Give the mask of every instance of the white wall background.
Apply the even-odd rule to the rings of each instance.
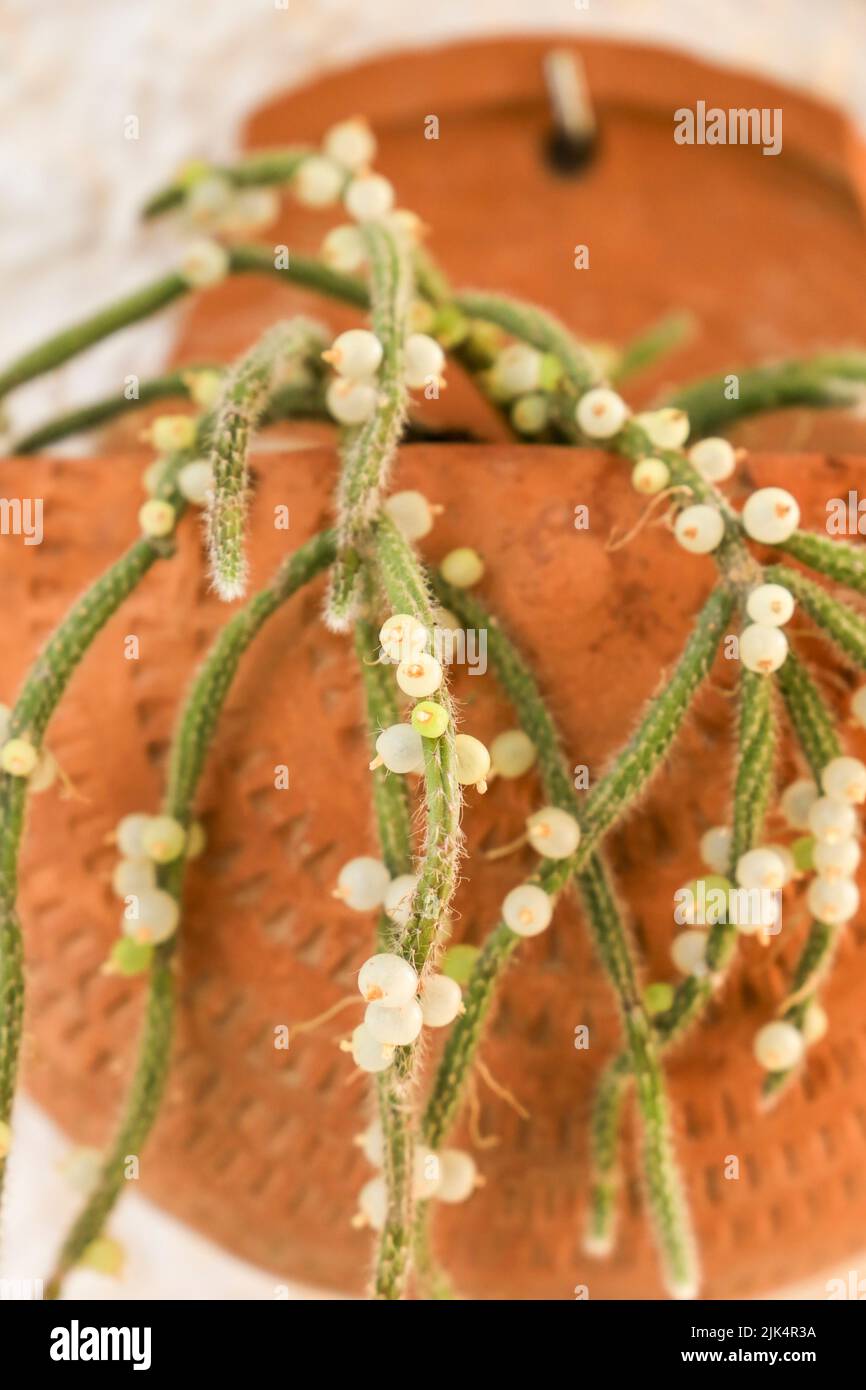
[[[480,34],[540,30],[617,35],[685,48],[720,62],[758,70],[834,100],[866,121],[866,0],[587,0],[456,0],[285,0],[203,0],[63,0],[62,4],[36,5],[33,0],[0,0],[0,182],[4,215],[0,221],[0,362],[172,264],[172,244],[165,233],[138,227],[137,214],[144,197],[187,157],[231,155],[243,116],[267,97],[313,74],[387,49]],[[128,1272],[120,1284],[83,1272],[73,1277],[68,1292],[77,1297],[273,1298],[275,1280],[228,1257],[131,1194],[125,1198],[110,1228],[128,1246]],[[16,1115],[17,1140],[5,1213],[5,1253],[0,1275],[34,1278],[47,1268],[57,1239],[80,1199],[58,1169],[67,1146],[52,1125],[25,1101]],[[119,387],[129,338],[121,355],[110,340],[54,376],[15,395],[10,412],[18,432],[51,412]],[[159,366],[171,317],[135,329],[142,375]],[[137,142],[124,139],[124,119],[136,114],[142,131]],[[822,1297],[823,1278],[793,1295]]]

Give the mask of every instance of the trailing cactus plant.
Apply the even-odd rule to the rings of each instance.
[[[827,1026],[819,995],[839,936],[857,911],[858,805],[866,801],[866,765],[843,752],[841,734],[807,663],[791,649],[785,627],[798,605],[852,666],[866,668],[866,622],[834,591],[784,562],[791,558],[841,587],[866,595],[866,562],[858,548],[800,531],[797,499],[784,488],[759,488],[738,513],[721,490],[738,465],[737,450],[717,432],[741,416],[781,405],[838,406],[862,399],[866,356],[850,352],[739,372],[740,396],[728,399],[722,378],[685,386],[657,409],[633,415],[620,388],[630,371],[673,343],[679,330],[668,322],[620,352],[589,347],[545,309],[486,292],[454,291],[421,242],[420,219],[395,207],[391,183],[370,169],[377,146],[366,124],[352,119],[329,130],[321,148],[267,152],[228,167],[191,166],[147,204],[147,218],[173,214],[193,233],[175,271],[30,351],[0,373],[0,396],[196,288],[241,274],[272,275],[341,300],[369,318],[335,338],[307,319],[276,325],[234,365],[210,363],[143,382],[135,399],[105,398],[49,422],[11,447],[21,455],[152,402],[190,401],[193,413],[162,413],[147,431],[156,456],[147,472],[140,538],[78,601],[43,649],[0,725],[0,1182],[9,1148],[25,989],[17,865],[28,796],[52,786],[58,771],[45,737],[70,677],[99,631],[155,563],[171,563],[175,535],[189,506],[205,512],[209,577],[221,600],[244,601],[222,629],[183,701],[171,750],[163,805],[120,821],[114,887],[125,908],[109,968],[140,979],[146,998],[137,1062],[118,1128],[87,1201],[62,1244],[48,1288],[53,1297],[77,1263],[105,1258],[105,1227],[123,1186],[125,1161],[146,1145],[170,1067],[175,990],[174,946],[182,929],[185,863],[207,849],[196,815],[197,787],[241,658],[268,619],[316,574],[329,574],[324,622],[354,640],[369,737],[371,796],[381,855],[349,857],[334,888],[346,909],[371,915],[371,954],[358,973],[360,1016],[345,1045],[351,1064],[372,1077],[374,1114],[361,1146],[379,1172],[359,1192],[359,1220],[377,1232],[370,1291],[379,1299],[456,1296],[447,1274],[433,1258],[428,1225],[433,1204],[469,1200],[479,1177],[471,1153],[450,1147],[503,973],[519,968],[522,941],[557,927],[557,899],[573,890],[619,1011],[621,1047],[601,1073],[588,1139],[593,1157],[584,1246],[595,1257],[610,1253],[616,1237],[621,1131],[631,1096],[637,1113],[646,1204],[665,1285],[673,1297],[696,1296],[700,1264],[675,1151],[664,1059],[719,991],[743,934],[766,938],[779,928],[779,895],[794,875],[811,874],[807,897],[813,921],[780,1011],[754,1038],[767,1100],[779,1093]],[[584,793],[576,792],[545,696],[546,671],[532,669],[477,593],[485,563],[471,547],[454,550],[433,573],[416,548],[434,524],[435,508],[418,492],[390,492],[391,469],[401,440],[428,429],[413,421],[414,393],[436,398],[451,355],[508,423],[516,441],[604,447],[628,469],[635,489],[663,509],[682,556],[712,554],[719,574],[681,655],[603,775]],[[680,982],[648,981],[606,858],[605,843],[664,764],[722,645],[738,659],[738,724],[729,822],[703,834],[690,918],[671,949]],[[262,591],[245,598],[249,444],[256,430],[276,419],[330,418],[341,430],[333,530],[309,537]],[[523,839],[538,856],[535,872],[511,888],[460,986],[446,956],[453,897],[461,870],[463,797],[483,793],[492,776],[519,777],[537,765],[545,800],[528,818]],[[516,723],[487,750],[453,701],[440,638],[454,626],[486,632],[493,669]],[[309,207],[343,205],[351,220],[333,227],[316,259],[239,242],[272,222],[282,189]],[[776,803],[774,760],[782,707],[810,773],[783,790],[777,805],[799,837],[792,848],[766,845],[765,816]],[[440,1061],[431,1071],[424,1045],[425,1029],[448,1029]],[[866,727],[866,686],[853,697],[852,716]],[[752,546],[775,548],[779,561],[764,568]]]

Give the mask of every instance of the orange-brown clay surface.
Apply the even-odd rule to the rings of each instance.
[[[275,1025],[303,1021],[350,992],[373,937],[374,921],[341,908],[329,894],[341,862],[375,850],[358,681],[350,642],[323,629],[321,580],[272,620],[242,664],[200,792],[209,848],[190,869],[178,965],[180,1002],[175,1057],[166,1102],[142,1164],[142,1190],[176,1215],[278,1274],[350,1291],[364,1288],[370,1238],[349,1228],[358,1190],[371,1173],[350,1138],[364,1125],[369,1093],[335,1043],[354,1023],[352,1010],[281,1052],[272,1046]],[[93,646],[48,734],[77,794],[68,800],[52,792],[33,799],[23,854],[21,910],[27,946],[26,1086],[81,1143],[107,1139],[133,1058],[144,986],[98,973],[117,931],[119,907],[108,886],[115,855],[105,838],[124,812],[157,807],[177,702],[227,610],[204,590],[198,522],[184,520],[176,559],[158,565]],[[423,551],[432,562],[469,537],[488,561],[483,592],[531,661],[564,732],[568,757],[598,776],[679,652],[714,578],[712,560],[683,554],[664,529],[651,527],[613,556],[604,547],[612,527],[633,524],[641,508],[621,463],[600,454],[570,450],[423,446],[402,451],[397,484],[422,488],[446,508]],[[750,1296],[848,1257],[866,1230],[866,1034],[862,1006],[866,932],[859,921],[847,931],[826,996],[831,1030],[776,1111],[761,1116],[750,1038],[779,1003],[808,921],[799,888],[787,894],[784,932],[767,950],[747,940],[722,998],[669,1062],[678,1144],[696,1217],[709,1297]],[[587,1188],[587,1118],[593,1083],[618,1041],[616,1014],[577,907],[567,901],[547,934],[525,946],[508,976],[481,1053],[489,1069],[531,1113],[527,1122],[480,1084],[479,1130],[501,1142],[477,1153],[487,1184],[466,1206],[441,1213],[436,1239],[462,1290],[473,1297],[570,1298],[575,1284],[588,1282],[593,1298],[661,1295],[629,1147],[622,1243],[610,1264],[589,1262],[578,1242]],[[4,464],[5,491],[45,497],[45,544],[29,549],[8,537],[0,548],[0,579],[7,617],[0,631],[1,696],[8,700],[42,640],[76,594],[132,540],[141,493],[136,463],[119,456],[83,461],[16,460]],[[718,662],[670,762],[611,850],[649,978],[670,978],[671,893],[697,871],[699,833],[726,817],[731,781],[732,665]],[[502,897],[532,863],[529,852],[488,864],[478,850],[512,839],[540,795],[534,775],[466,799],[468,850],[454,937],[478,943],[493,922]],[[330,449],[258,456],[251,545],[256,586],[277,566],[288,538],[272,526],[273,506],[289,503],[293,545],[327,522],[336,460]],[[735,497],[757,483],[793,486],[807,525],[822,527],[825,503],[863,477],[864,458],[777,455],[750,459],[737,475]],[[513,723],[491,677],[461,672],[456,685],[467,727],[484,738]],[[794,619],[793,640],[824,670],[827,695],[845,716],[844,680],[803,618]],[[575,504],[590,505],[590,531],[573,530]],[[291,789],[274,791],[273,768],[288,763]],[[740,1181],[722,1179],[728,1154],[741,1159]],[[140,660],[124,660],[125,635],[140,637]],[[589,1025],[590,1050],[574,1050],[574,1028]],[[783,781],[801,769],[786,750],[778,768]],[[851,751],[866,754],[864,736],[852,734]]]

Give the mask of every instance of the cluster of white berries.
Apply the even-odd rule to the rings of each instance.
[[[192,449],[197,438],[198,424],[193,415],[176,414],[158,416],[140,437],[155,446],[158,456],[143,473],[143,484],[147,492],[152,493],[157,489],[164,472],[168,455]],[[209,462],[204,458],[191,460],[179,469],[176,480],[177,489],[188,503],[202,507],[206,505],[213,489],[213,472]],[[152,495],[139,509],[138,520],[142,534],[153,539],[161,539],[172,535],[178,520],[178,510],[166,499]],[[196,381],[193,388],[197,402],[211,404],[220,387],[220,374],[209,372],[196,374]]]
[[[854,878],[861,856],[855,807],[866,803],[866,764],[854,757],[842,756],[833,759],[822,769],[820,790],[811,779],[801,778],[790,784],[781,795],[780,810],[791,827],[807,834],[790,847],[776,844],[749,851],[738,860],[735,874],[739,888],[779,891],[788,885],[798,871],[815,870],[806,895],[811,917],[830,926],[842,926],[856,914],[861,896]],[[776,1020],[759,1029],[754,1041],[755,1058],[769,1072],[791,1069],[800,1062],[806,1047],[823,1037],[828,1027],[825,1010],[813,1000],[798,1027],[790,1020]],[[680,933],[672,947],[673,961],[684,974],[706,975],[706,933],[692,930]],[[725,873],[730,855],[731,833],[727,827],[712,827],[699,842],[702,860],[717,876]],[[736,921],[737,929],[744,933],[765,932],[776,923],[768,903],[767,920]],[[713,882],[731,887],[723,877]],[[866,703],[866,696],[859,699],[861,710]]]
[[[384,350],[381,341],[373,332],[363,329],[351,329],[340,334],[322,356],[334,369],[335,374],[327,389],[326,400],[329,411],[338,422],[347,426],[359,425],[372,416],[379,400],[377,374],[382,363]],[[445,353],[440,344],[426,333],[409,333],[404,344],[404,380],[409,389],[424,389],[432,384],[441,387],[444,383]]]
[[[179,920],[179,908],[176,899],[157,885],[157,867],[175,861],[183,854],[188,860],[202,853],[205,842],[203,828],[194,822],[188,831],[172,816],[132,813],[122,818],[117,825],[114,838],[121,855],[112,875],[112,890],[125,904],[121,924],[122,938],[116,944],[110,959],[110,970],[126,974],[136,973],[148,965],[152,948],[168,939],[175,933]]]
[[[422,772],[424,767],[424,739],[440,738],[449,725],[449,715],[445,706],[430,698],[442,687],[444,673],[441,661],[427,649],[431,641],[431,634],[422,622],[408,614],[394,614],[384,622],[379,634],[381,660],[396,665],[395,677],[401,691],[419,702],[413,709],[410,722],[393,725],[381,731],[376,742],[376,757],[371,764],[371,770],[383,765],[390,771],[401,774]],[[483,793],[486,789],[486,779],[491,767],[490,753],[483,743],[471,735],[459,733],[455,735],[456,775],[461,785],[473,786]]]
[[[467,1200],[481,1183],[474,1160],[466,1151],[450,1148],[435,1152],[423,1144],[415,1146],[413,1164],[412,1197],[414,1201],[438,1200],[450,1204],[456,1204]],[[365,1183],[359,1195],[359,1210],[353,1224],[357,1227],[367,1226],[380,1231],[385,1225],[387,1213],[387,1192],[384,1177],[378,1176]],[[381,1168],[384,1161],[384,1137],[380,1123],[375,1119],[355,1141],[374,1168]]]
[[[26,737],[9,738],[12,711],[5,705],[0,704],[0,770],[11,776],[27,779],[28,790],[37,793],[46,790],[55,782],[59,769],[53,754],[47,749],[39,749]]]
[[[447,975],[429,972],[420,979],[413,965],[397,953],[381,952],[368,959],[361,968],[358,979],[359,992],[367,1005],[363,1022],[354,1029],[349,1047],[356,1065],[365,1072],[375,1073],[385,1070],[391,1065],[397,1046],[408,1046],[416,1041],[423,1027],[439,1028],[448,1026],[462,1010],[462,994],[458,983]],[[391,907],[384,907],[394,921],[408,918],[417,881],[408,875],[389,883]],[[368,871],[357,866],[377,862],[356,860],[345,867],[340,876],[342,886],[351,880],[353,892],[358,893],[358,882]],[[371,894],[366,888],[355,900],[369,901]],[[383,889],[380,904],[386,896]]]

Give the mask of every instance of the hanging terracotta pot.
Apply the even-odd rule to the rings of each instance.
[[[354,1010],[277,1051],[273,1029],[309,1018],[353,991],[355,973],[370,950],[374,923],[330,897],[338,868],[350,856],[375,851],[358,678],[351,644],[323,629],[321,582],[273,617],[241,665],[200,790],[208,851],[190,867],[178,964],[180,1001],[174,1062],[164,1107],[142,1160],[141,1190],[183,1220],[276,1274],[336,1289],[361,1291],[369,1268],[369,1237],[350,1228],[359,1189],[371,1173],[351,1138],[365,1125],[370,1094],[335,1044],[355,1023]],[[176,558],[156,566],[88,653],[50,729],[49,740],[76,793],[33,797],[20,875],[28,977],[26,1088],[81,1143],[105,1142],[132,1062],[144,987],[99,974],[117,930],[118,905],[108,886],[115,855],[105,838],[124,812],[157,806],[178,699],[227,612],[204,588],[198,526],[184,522]],[[419,446],[403,449],[396,484],[422,488],[445,509],[423,551],[431,563],[470,536],[488,564],[482,592],[535,667],[573,760],[598,776],[675,659],[715,578],[711,559],[686,555],[652,526],[614,553],[605,548],[612,529],[632,525],[642,509],[621,463],[598,453],[550,448]],[[866,959],[864,927],[852,923],[825,994],[831,1029],[777,1109],[760,1115],[752,1036],[777,1008],[808,923],[800,889],[789,890],[784,932],[767,950],[747,939],[724,993],[669,1063],[681,1161],[689,1185],[710,1297],[753,1296],[847,1258],[862,1237],[866,1212],[862,996]],[[615,1009],[576,904],[565,902],[551,931],[524,946],[505,980],[481,1054],[490,1073],[530,1114],[524,1119],[479,1081],[476,1120],[461,1142],[499,1141],[476,1151],[487,1184],[466,1205],[440,1214],[435,1238],[462,1291],[473,1297],[570,1298],[575,1284],[589,1283],[593,1297],[655,1297],[661,1292],[629,1153],[622,1241],[611,1263],[590,1263],[579,1249],[587,1185],[587,1117],[595,1079],[620,1039]],[[7,490],[45,497],[45,544],[31,549],[3,541],[0,572],[7,617],[0,631],[0,665],[7,699],[45,636],[86,582],[106,566],[133,535],[141,490],[135,461],[114,457],[80,461],[12,460],[3,465]],[[718,661],[670,761],[610,849],[650,979],[670,978],[671,893],[696,873],[700,832],[724,818],[731,786],[732,665]],[[510,841],[541,794],[534,774],[467,798],[468,857],[457,903],[455,939],[479,943],[532,855],[485,861],[483,850]],[[275,505],[290,505],[293,544],[328,522],[336,459],[331,449],[258,455],[250,550],[256,586],[278,565],[288,538],[271,524]],[[748,460],[734,491],[796,479],[805,526],[821,527],[827,496],[844,496],[862,474],[864,458],[779,455]],[[458,669],[456,691],[475,732],[486,738],[514,723],[491,675]],[[841,711],[840,675],[823,645],[806,631],[794,634],[830,679],[827,692]],[[740,1181],[721,1178],[729,1154],[740,1157]],[[589,506],[590,530],[574,530],[575,505]],[[290,789],[274,790],[275,765],[289,765]],[[575,1027],[590,1027],[591,1048],[575,1050]],[[125,659],[125,636],[139,637],[140,659]],[[798,769],[786,750],[778,772],[786,780]]]
[[[456,285],[486,287],[540,302],[586,338],[620,343],[669,310],[692,310],[696,332],[688,344],[628,388],[634,404],[710,371],[866,340],[866,305],[851,290],[863,268],[865,154],[844,118],[799,94],[674,53],[598,40],[579,44],[602,133],[597,156],[575,180],[554,173],[544,156],[550,117],[540,69],[553,39],[473,43],[389,57],[320,80],[271,104],[249,124],[249,147],[317,140],[330,122],[363,111],[380,138],[380,167],[432,228],[431,246]],[[366,1284],[369,1240],[349,1227],[359,1188],[370,1173],[350,1137],[364,1126],[368,1098],[335,1045],[352,1013],[278,1051],[273,1028],[311,1017],[348,992],[371,943],[372,923],[337,906],[329,892],[343,860],[374,849],[358,682],[349,644],[323,630],[319,584],[274,617],[246,658],[228,703],[200,796],[209,849],[190,869],[178,963],[181,999],[173,1074],[158,1127],[143,1156],[142,1188],[161,1205],[246,1258],[308,1283],[357,1292]],[[205,591],[196,525],[185,523],[177,558],[156,568],[98,641],[72,684],[48,738],[78,795],[34,798],[21,868],[29,979],[27,1087],[80,1143],[105,1140],[132,1060],[142,988],[98,973],[118,925],[106,835],[124,812],[157,805],[178,698],[227,612]],[[426,552],[431,560],[470,538],[486,558],[485,594],[536,668],[574,760],[599,773],[680,650],[714,578],[711,561],[683,555],[652,527],[614,554],[605,547],[612,528],[635,522],[640,508],[621,464],[600,454],[495,444],[404,449],[397,484],[421,487],[445,508]],[[710,1297],[749,1297],[848,1257],[862,1239],[866,1209],[862,1010],[865,932],[852,924],[826,994],[832,1029],[779,1107],[759,1116],[751,1038],[782,998],[807,917],[794,891],[782,935],[767,951],[747,941],[725,992],[669,1065],[679,1135]],[[481,1084],[471,1133],[500,1141],[478,1151],[487,1185],[456,1212],[440,1212],[436,1240],[462,1291],[475,1297],[568,1298],[581,1282],[597,1297],[654,1297],[661,1291],[629,1155],[622,1240],[610,1264],[587,1262],[578,1243],[587,1191],[587,1118],[594,1082],[620,1036],[614,1008],[576,906],[564,904],[553,931],[526,945],[506,979],[482,1053],[490,1072],[531,1114],[527,1121]],[[8,615],[0,634],[6,700],[44,637],[82,587],[131,539],[139,501],[140,417],[114,426],[105,458],[71,462],[38,459],[6,463],[4,488],[46,498],[46,543],[35,549],[0,546],[0,576]],[[727,662],[714,671],[665,771],[610,848],[650,978],[670,978],[671,892],[695,874],[699,833],[722,818],[729,797],[732,711]],[[850,416],[788,412],[738,426],[739,439],[780,452],[751,459],[737,486],[795,482],[806,525],[822,526],[827,496],[845,496],[863,468],[866,428]],[[180,324],[176,361],[229,359],[278,317],[304,310],[339,328],[358,321],[350,311],[274,281],[239,279],[198,296]],[[469,799],[467,877],[458,899],[457,939],[480,942],[526,861],[485,861],[480,851],[511,839],[540,793],[532,776]],[[275,504],[290,504],[293,542],[329,522],[336,457],[326,447],[260,457],[250,551],[261,583],[281,559],[287,536],[270,525]],[[784,153],[676,146],[672,113],[701,99],[720,106],[784,108]],[[499,422],[455,371],[429,420],[501,441]],[[458,672],[457,691],[481,737],[513,724],[490,676]],[[302,210],[288,197],[272,240],[314,252],[334,218]],[[841,708],[836,668],[824,646],[803,633]],[[590,531],[574,531],[574,506],[590,506]],[[722,1180],[727,1154],[740,1157],[740,1181]],[[290,789],[274,791],[274,765],[290,766]],[[574,270],[574,246],[589,247],[590,269]],[[140,659],[125,660],[125,635],[140,637]],[[590,1026],[590,1050],[574,1049],[574,1029]],[[439,116],[439,140],[424,140],[424,118]],[[329,427],[303,426],[305,437],[328,442]],[[787,752],[779,776],[796,771]]]

